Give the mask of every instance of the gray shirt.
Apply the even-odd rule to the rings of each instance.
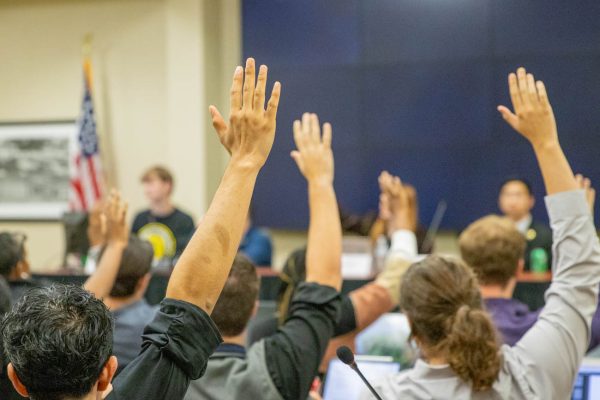
[[[475,393],[469,384],[459,379],[449,366],[432,366],[419,359],[414,368],[375,383],[374,387],[384,399],[451,399],[455,400],[470,399],[569,399],[578,370],[589,343],[591,322],[597,306],[600,277],[600,246],[591,215],[583,191],[574,191],[555,194],[545,198],[553,233],[553,282],[545,295],[546,305],[537,322],[514,347],[502,346],[503,364],[497,380],[489,391]],[[365,393],[363,399],[373,398]]]

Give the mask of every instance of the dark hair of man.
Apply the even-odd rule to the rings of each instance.
[[[67,398],[80,398],[90,392],[112,352],[113,342],[113,321],[109,311],[102,301],[81,287],[72,285],[53,285],[49,287],[30,289],[2,319],[1,334],[6,356],[13,366],[17,375],[28,391],[32,400],[61,400]]]
[[[7,279],[11,273],[23,256],[23,247],[24,243],[17,240],[12,233],[2,232],[0,235],[0,275]]]
[[[531,196],[533,195],[533,191],[532,186],[530,182],[524,178],[518,177],[510,177],[506,179],[505,179],[500,186],[500,192],[503,190],[506,185],[513,182],[517,182],[523,184],[525,187],[529,195]]]
[[[0,276],[0,317],[9,311],[11,307],[11,293],[10,288],[4,277]],[[0,358],[2,358],[2,354],[0,352]]]
[[[150,243],[142,240],[135,236],[131,236],[127,246],[123,252],[119,269],[115,282],[110,293],[110,297],[127,297],[134,294],[138,283],[151,269],[153,257],[153,249]],[[103,256],[105,248],[100,251],[99,260]]]
[[[230,337],[240,335],[246,327],[252,315],[259,290],[259,279],[254,265],[245,257],[237,254],[228,278],[212,313],[211,317],[220,331],[221,335]]]
[[[165,183],[170,183],[173,187],[174,180],[173,176],[170,171],[166,168],[160,165],[156,165],[146,170],[142,176],[141,181],[144,182],[149,181],[153,176],[158,178]]]

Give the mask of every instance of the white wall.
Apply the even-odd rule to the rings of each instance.
[[[79,109],[82,89],[81,44],[86,33],[93,33],[94,100],[108,176],[120,188],[134,211],[145,205],[138,181],[142,171],[150,165],[160,163],[169,166],[176,174],[175,202],[199,217],[215,189],[224,164],[224,153],[213,136],[206,112],[209,102],[226,107],[230,72],[240,62],[240,0],[22,0],[16,1],[0,0],[0,122],[76,119]],[[17,223],[0,221],[0,230],[24,231],[29,235],[31,265],[36,271],[59,268],[64,245],[62,229],[59,223]]]

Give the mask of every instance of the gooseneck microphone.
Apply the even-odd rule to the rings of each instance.
[[[361,372],[358,367],[355,361],[354,354],[350,348],[346,346],[339,346],[336,352],[338,357],[343,363],[347,365],[351,368],[357,373],[368,388],[375,398],[379,400],[383,400],[367,380]]]

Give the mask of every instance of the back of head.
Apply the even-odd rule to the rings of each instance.
[[[471,224],[460,236],[459,243],[462,259],[474,270],[480,283],[486,285],[499,285],[503,287],[516,275],[519,262],[524,256],[526,241],[524,237],[516,228],[513,222],[507,218],[490,215],[480,219]]]
[[[241,255],[237,255],[235,259],[228,278],[211,315],[222,336],[231,337],[239,335],[244,331],[252,315],[258,295],[259,287],[259,279],[254,265],[245,257]]]
[[[139,282],[144,276],[150,272],[153,258],[153,249],[150,243],[142,240],[135,236],[131,236],[122,256],[118,274],[110,294],[111,297],[128,297],[135,294],[136,289]]]
[[[23,243],[20,243],[11,233],[3,232],[0,235],[0,275],[7,279],[10,275],[21,259],[23,254]]]
[[[5,352],[8,359],[12,364],[18,377],[28,390],[31,399],[56,400],[68,398],[79,398],[89,393],[112,353],[113,335],[113,322],[109,311],[103,302],[79,286],[54,285],[46,288],[38,288],[28,291],[3,319],[1,330]]]
[[[477,281],[472,271],[460,261],[436,256],[431,256],[411,266],[404,276],[401,287],[400,306],[411,322],[412,336],[418,340],[425,351],[431,355],[444,357],[456,374],[476,391],[488,390],[497,378],[501,365],[501,359],[496,332],[490,317],[483,309]]]

